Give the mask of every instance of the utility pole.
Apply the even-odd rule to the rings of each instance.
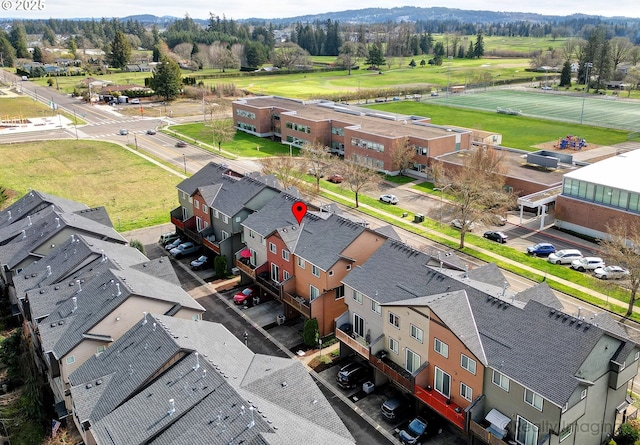
[[[78,140],[77,122],[77,118],[76,111],[75,107],[73,107],[74,115],[74,124],[76,140]]]

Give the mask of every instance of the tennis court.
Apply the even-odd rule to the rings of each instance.
[[[569,93],[544,90],[537,90],[525,91],[521,89],[492,89],[485,91],[476,90],[460,94],[452,94],[447,97],[440,96],[436,100],[455,106],[497,112],[497,108],[508,109],[515,112],[519,111],[522,115],[568,122],[640,132],[640,102],[611,96],[584,95],[577,93]]]

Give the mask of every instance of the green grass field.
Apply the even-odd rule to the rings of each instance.
[[[49,107],[28,97],[0,97],[0,119],[14,119],[22,117],[48,117],[55,116],[56,112]]]
[[[123,231],[169,222],[169,212],[175,207],[177,197],[175,188],[181,179],[117,145],[104,142],[57,140],[55,141],[0,145],[0,151],[3,161],[0,165],[0,176],[3,187],[13,191],[19,197],[34,189],[83,203],[90,207],[105,206],[116,230]]]

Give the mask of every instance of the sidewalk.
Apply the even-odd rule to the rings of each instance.
[[[502,256],[477,246],[465,239],[465,246],[497,260],[519,268],[531,273],[536,274],[542,279],[549,279],[566,286],[588,294],[612,305],[622,308],[626,310],[628,306],[627,303],[613,298],[609,296],[553,275],[549,276],[534,268],[520,263],[516,261]],[[407,219],[390,214],[376,208],[360,203],[359,207],[384,216],[399,222],[407,223]],[[410,187],[415,183],[424,182],[417,180],[400,186],[417,194],[427,195]],[[355,206],[355,200],[324,189],[323,191],[329,194],[350,202]],[[439,237],[458,244],[460,239],[452,237],[441,232],[437,232]],[[534,232],[538,231],[525,226],[527,225],[513,224]],[[633,312],[640,314],[640,307],[634,306]]]

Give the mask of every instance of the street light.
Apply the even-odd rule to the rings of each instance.
[[[440,210],[440,216],[439,221],[441,226],[442,226],[443,214],[443,193],[445,189],[449,188],[453,185],[452,184],[448,184],[444,186],[439,188],[435,188],[432,190],[436,191],[440,191],[440,198],[441,203]]]
[[[445,105],[448,105],[448,99],[450,92],[450,79],[451,65],[453,57],[454,56],[448,56],[449,61],[448,70],[448,81],[446,97]]]
[[[592,63],[588,62],[584,64],[586,69],[585,76],[585,82],[586,86],[585,88],[585,92],[583,96],[581,115],[580,120],[580,124],[582,124],[583,123],[584,111],[586,95],[588,94],[589,82],[589,70],[593,65]]]
[[[184,155],[183,153],[183,158],[184,172],[185,176],[187,174],[186,159],[185,153]]]

